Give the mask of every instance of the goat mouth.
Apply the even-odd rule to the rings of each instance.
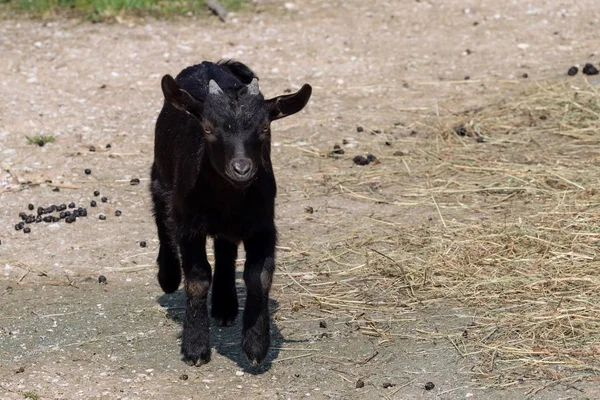
[[[243,188],[248,186],[255,181],[256,177],[255,172],[250,172],[246,174],[242,175],[237,174],[233,172],[227,171],[226,174],[228,179],[234,186]]]

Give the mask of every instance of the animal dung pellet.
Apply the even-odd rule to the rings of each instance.
[[[586,63],[583,69],[582,68],[582,73],[586,75],[596,75],[600,72],[599,71],[595,66],[590,63]]]
[[[366,157],[365,157],[361,155],[358,155],[353,158],[353,160],[354,164],[359,165],[365,165],[369,164],[369,162]]]

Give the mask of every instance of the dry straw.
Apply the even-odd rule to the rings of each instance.
[[[296,308],[316,307],[340,317],[347,317],[364,334],[389,341],[406,334],[422,306],[434,303],[449,310],[461,308],[474,317],[464,330],[432,331],[412,329],[414,338],[448,340],[461,357],[471,357],[477,364],[473,376],[502,386],[521,379],[595,379],[600,369],[600,195],[599,188],[600,168],[600,98],[597,88],[582,80],[557,83],[543,83],[507,101],[458,114],[447,114],[414,126],[420,133],[421,140],[384,132],[395,144],[395,150],[377,146],[378,136],[371,145],[380,157],[381,164],[367,168],[330,168],[313,179],[323,184],[318,189],[353,202],[371,203],[371,213],[351,213],[338,221],[330,241],[309,251],[281,253],[284,275],[292,278],[284,285],[299,292]],[[300,259],[312,272],[290,272]],[[391,154],[401,146],[410,149],[398,157]],[[416,223],[408,224],[406,214],[413,215]]]

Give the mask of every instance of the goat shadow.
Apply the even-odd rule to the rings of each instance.
[[[279,303],[275,300],[269,297],[269,308],[271,316],[271,344],[267,356],[261,365],[255,366],[251,366],[245,357],[241,347],[242,331],[242,316],[246,298],[246,291],[244,285],[238,285],[236,282],[236,287],[240,309],[238,316],[233,324],[228,327],[219,327],[214,324],[214,320],[210,318],[211,347],[218,353],[228,358],[233,361],[245,372],[256,375],[262,374],[270,370],[273,361],[278,358],[281,346],[285,341],[279,328],[273,318],[273,314],[278,309]],[[182,325],[185,310],[186,296],[184,289],[179,289],[171,294],[162,294],[157,300],[158,304],[166,310],[167,318],[171,319]],[[242,272],[236,271],[236,280],[242,278]],[[211,304],[211,293],[209,293],[208,299],[209,315]]]

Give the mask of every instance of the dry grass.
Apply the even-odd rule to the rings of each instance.
[[[348,214],[343,221],[336,221],[336,233],[327,244],[308,252],[290,251],[281,255],[284,271],[300,259],[312,272],[282,272],[291,279],[285,286],[296,289],[301,300],[293,307],[316,308],[355,320],[362,318],[357,328],[365,334],[393,341],[398,327],[414,321],[420,306],[431,302],[465,307],[475,316],[464,332],[414,332],[424,338],[447,338],[462,357],[472,357],[479,363],[473,375],[499,385],[508,385],[520,379],[596,379],[600,366],[600,238],[599,143],[600,97],[597,89],[582,79],[561,83],[543,83],[508,101],[464,113],[442,115],[417,127],[428,135],[415,146],[415,139],[382,133],[412,149],[403,157],[391,156],[392,151],[371,144],[382,160],[380,165],[349,169],[332,168],[314,179],[323,183],[319,190],[374,205],[372,214]],[[402,214],[429,215],[430,221],[407,227]],[[456,135],[454,127],[463,124],[465,136]],[[377,311],[389,316],[380,322],[373,318]]]

